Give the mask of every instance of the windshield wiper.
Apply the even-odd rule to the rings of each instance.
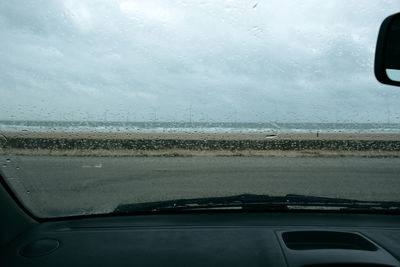
[[[342,211],[346,210],[363,211],[379,210],[396,212],[400,212],[400,202],[378,201],[361,201],[349,199],[321,197],[301,195],[289,194],[285,196],[275,196],[247,194],[223,197],[188,199],[183,199],[167,201],[128,204],[121,204],[114,210],[113,214],[130,214],[146,212],[169,212],[180,211],[203,210],[213,210],[220,209],[224,210],[233,209],[237,209],[249,211],[298,210],[338,210]]]

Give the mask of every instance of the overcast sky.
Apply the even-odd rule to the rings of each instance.
[[[269,122],[400,122],[400,87],[385,86],[378,83],[373,74],[374,49],[380,24],[385,17],[400,11],[400,1],[337,1],[304,1],[256,1],[252,0],[234,1],[195,1],[191,0],[169,1],[162,0],[112,1],[74,0],[68,1],[0,1],[0,119],[60,120],[169,121],[217,121]]]

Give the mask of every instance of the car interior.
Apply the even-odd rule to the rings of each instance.
[[[274,199],[273,205],[265,206],[254,205],[261,202],[266,203],[269,199],[260,199],[255,196],[241,195],[241,203],[236,200],[227,205],[229,199],[195,200],[191,202],[165,201],[151,203],[147,206],[121,205],[113,213],[48,217],[38,216],[28,208],[8,182],[4,171],[0,173],[0,266],[176,266],[383,266],[400,266],[400,206],[398,202],[387,202],[383,208],[370,201],[353,202],[345,205],[341,202],[334,203],[328,198],[315,199],[312,205],[301,207],[304,202],[300,196],[287,196],[281,199]],[[400,40],[400,13],[388,17],[382,24],[378,36],[375,54],[375,75],[380,83],[400,87]],[[329,203],[337,208],[324,210],[325,203]],[[245,198],[252,198],[247,207],[243,204]],[[207,208],[209,203],[218,204],[211,209]]]

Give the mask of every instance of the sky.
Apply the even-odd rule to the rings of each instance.
[[[400,87],[378,84],[373,73],[374,50],[379,27],[385,17],[400,11],[400,1],[302,0],[257,1],[253,0],[232,1],[212,0],[208,1],[184,0],[175,1],[141,0],[102,1],[98,0],[68,0],[62,1],[44,0],[26,1],[0,1],[0,120],[166,121],[233,122],[383,122],[400,123]]]

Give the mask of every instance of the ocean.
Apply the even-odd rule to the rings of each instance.
[[[121,122],[87,121],[0,121],[0,132],[19,132],[56,133],[163,133],[214,134],[226,134],[230,133],[235,134],[268,134],[291,133],[361,133],[365,134],[372,133],[400,133],[400,123],[281,123],[277,122],[255,123],[229,122]]]

